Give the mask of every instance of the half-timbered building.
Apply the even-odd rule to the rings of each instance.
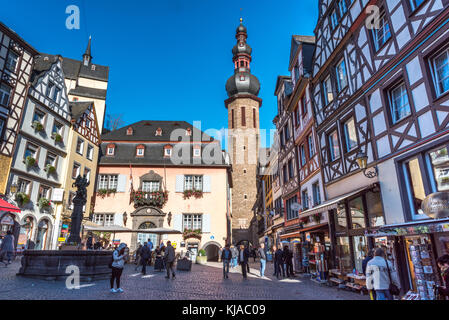
[[[320,18],[315,32],[317,43],[314,61],[313,96],[323,174],[328,200],[321,208],[330,212],[331,234],[337,259],[335,264],[346,271],[355,269],[361,272],[361,264],[368,248],[377,245],[386,245],[395,267],[399,269],[403,289],[416,291],[424,300],[434,295],[424,287],[439,281],[435,266],[435,256],[444,253],[445,243],[441,227],[422,213],[421,204],[425,197],[433,192],[446,190],[447,153],[449,114],[448,86],[449,57],[447,44],[448,40],[449,9],[447,0],[328,1],[324,0],[320,2]],[[423,265],[412,258],[420,248],[426,257],[427,275],[418,275]],[[424,228],[421,235],[412,227],[419,224]],[[410,228],[402,228],[405,224]]]
[[[64,243],[67,237],[70,226],[70,219],[73,208],[73,200],[76,190],[73,186],[76,178],[80,175],[86,177],[90,184],[87,188],[86,204],[83,209],[84,216],[87,218],[93,209],[93,203],[95,187],[95,181],[99,154],[100,138],[100,133],[99,126],[97,121],[94,102],[69,102],[71,121],[71,127],[68,139],[68,153],[64,175],[62,183],[64,190],[62,200],[57,206],[55,217],[56,218],[52,245],[55,249],[60,243]]]
[[[38,54],[36,50],[13,31],[0,22],[0,195],[5,195],[7,182],[14,153],[17,141],[20,122],[28,93],[29,80],[31,75],[34,56]]]
[[[34,58],[34,65],[30,81],[31,85],[18,132],[17,147],[15,151],[8,183],[8,190],[11,185],[17,185],[17,191],[14,196],[15,200],[23,211],[19,214],[21,226],[18,245],[36,249],[49,249],[54,222],[55,206],[51,201],[54,189],[61,188],[64,175],[65,164],[70,126],[70,113],[62,66],[62,58],[58,56],[40,54]]]

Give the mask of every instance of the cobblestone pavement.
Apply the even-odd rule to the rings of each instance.
[[[205,300],[271,300],[282,299],[305,300],[367,300],[369,297],[348,291],[340,290],[317,284],[307,279],[299,277],[292,279],[277,280],[273,276],[273,263],[267,263],[267,269],[265,273],[268,277],[263,279],[259,277],[258,263],[251,263],[251,271],[247,280],[243,279],[240,272],[240,266],[230,271],[229,279],[223,279],[221,264],[209,262],[207,266],[193,265],[191,272],[178,272],[175,280],[166,280],[164,272],[154,272],[152,267],[147,268],[147,275],[143,276],[135,271],[135,265],[126,265],[122,278],[122,287],[125,293],[109,293],[109,280],[101,280],[90,283],[81,283],[81,288],[76,290],[70,290],[65,287],[65,281],[50,281],[31,279],[16,276],[20,262],[16,261],[6,268],[0,265],[0,299],[31,299],[35,300],[48,299],[54,299],[75,300],[79,299],[98,300],[112,299],[121,300],[147,299],[186,300],[192,299]]]

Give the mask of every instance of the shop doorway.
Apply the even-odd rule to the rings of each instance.
[[[49,224],[48,220],[43,220],[39,223],[38,227],[36,240],[36,244],[35,249],[38,250],[44,250],[46,246],[48,232],[49,228]]]
[[[18,244],[23,245],[26,249],[30,250],[35,249],[35,243],[32,239],[33,237],[34,223],[34,218],[30,216],[28,216],[24,218],[20,231]]]
[[[199,249],[198,248],[198,243],[188,243],[187,245],[187,249],[190,253],[190,260],[194,263],[198,254]]]
[[[159,245],[158,238],[159,237],[155,234],[143,233],[138,233],[137,236],[137,244],[141,244],[142,245],[150,239],[153,244],[153,248]],[[145,222],[140,225],[138,229],[142,230],[146,230],[156,228],[155,224],[151,222]]]

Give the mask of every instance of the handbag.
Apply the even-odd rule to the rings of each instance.
[[[388,272],[390,282],[389,287],[389,291],[392,296],[398,296],[400,293],[400,289],[394,284],[392,280],[391,273],[388,263],[389,262],[385,259],[386,264]]]

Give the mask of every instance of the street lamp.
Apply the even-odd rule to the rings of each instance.
[[[15,194],[17,192],[18,188],[18,186],[17,182],[13,182],[10,187],[10,190],[11,194]]]
[[[368,178],[375,178],[378,174],[378,170],[377,166],[375,166],[373,167],[374,171],[371,171],[367,172],[367,164],[368,158],[366,154],[360,149],[358,153],[357,154],[355,159],[360,169],[363,170],[363,174]]]

